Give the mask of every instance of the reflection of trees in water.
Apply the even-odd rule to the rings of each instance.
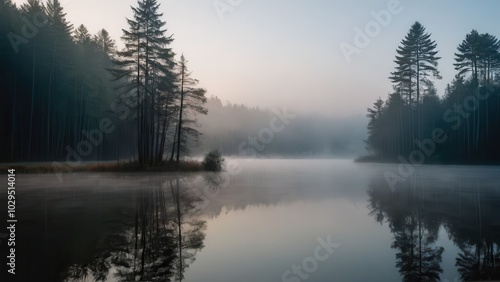
[[[226,173],[210,172],[203,174],[203,182],[205,187],[204,192],[208,196],[216,196],[220,191],[221,187],[226,187],[230,180],[229,177],[230,176]]]
[[[376,220],[382,224],[385,218],[389,225],[390,229],[394,236],[394,241],[390,247],[400,250],[396,255],[396,265],[403,278],[403,281],[440,281],[440,275],[443,271],[440,265],[442,260],[442,254],[445,248],[433,246],[438,237],[439,225],[436,225],[432,217],[428,216],[423,208],[423,203],[428,196],[420,189],[418,185],[410,185],[402,187],[395,192],[391,191],[385,182],[380,181],[372,184],[369,190],[371,215],[375,215]]]
[[[111,274],[119,281],[166,281],[175,280],[182,281],[185,269],[193,262],[197,251],[203,248],[205,221],[198,220],[199,210],[196,206],[200,199],[196,196],[183,180],[177,178],[162,183],[162,181],[150,182],[146,187],[137,189],[135,199],[135,205],[123,215],[121,224],[117,224],[117,230],[111,234],[103,235],[103,246],[90,262],[72,265],[63,276],[64,280],[81,280],[91,277],[96,281],[106,281]]]
[[[381,225],[386,220],[394,236],[392,247],[399,250],[396,256],[396,264],[402,276],[404,281],[440,281],[440,275],[443,271],[440,265],[444,248],[435,246],[440,226],[443,225],[451,238],[461,251],[456,260],[456,265],[463,281],[500,279],[500,251],[499,247],[500,231],[500,195],[499,190],[486,185],[482,186],[466,177],[455,179],[453,184],[443,182],[443,187],[432,185],[417,177],[411,177],[402,185],[393,190],[389,188],[385,180],[381,178],[373,180],[368,191],[370,212]]]
[[[176,280],[183,281],[185,269],[195,260],[196,252],[204,247],[203,242],[205,235],[203,232],[206,226],[206,222],[198,219],[199,211],[196,204],[200,201],[200,198],[184,190],[180,189],[179,181],[178,177],[175,181],[170,181],[170,187],[175,208],[175,217],[171,222],[173,226],[173,232],[177,239],[177,258],[174,265],[176,276],[175,275]]]
[[[394,232],[394,241],[391,247],[399,250],[400,252],[396,254],[397,261],[396,265],[399,269],[404,278],[404,281],[440,281],[440,275],[443,271],[440,265],[444,248],[433,246],[434,240],[434,236],[427,234],[423,234],[422,228],[417,228],[417,224],[412,224],[407,227],[407,229],[398,230]]]
[[[468,187],[459,187],[457,192],[452,196],[451,200],[456,203],[453,212],[447,225],[447,229],[450,235],[461,251],[456,260],[456,265],[461,276],[465,280],[485,280],[500,279],[500,194],[498,190],[490,187],[482,187],[478,182],[473,185]]]

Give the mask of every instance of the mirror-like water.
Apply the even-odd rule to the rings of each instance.
[[[219,174],[65,174],[61,183],[55,175],[17,175],[17,280],[24,281],[164,281],[172,280],[201,281],[432,281],[500,280],[500,167],[438,166],[423,166],[399,179],[397,185],[389,185],[386,176],[399,170],[396,165],[355,164],[350,160],[231,160],[233,170]],[[0,201],[6,201],[5,193],[0,196]]]

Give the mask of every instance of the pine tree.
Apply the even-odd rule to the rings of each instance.
[[[46,11],[45,5],[39,0],[29,0],[21,6],[20,9],[21,12],[26,15],[32,16],[39,12],[41,12],[45,13]]]
[[[483,80],[485,85],[489,85],[493,77],[493,73],[500,67],[500,43],[497,37],[494,36],[487,33],[480,35],[481,57],[481,63],[483,71],[482,70],[483,76]]]
[[[68,22],[66,18],[66,14],[63,9],[63,8],[58,0],[49,0],[47,3],[47,11],[49,24],[53,32],[58,35],[66,36],[66,39],[70,38],[73,30],[73,25]]]
[[[493,71],[499,67],[500,63],[500,44],[497,38],[489,34],[479,34],[476,30],[472,30],[460,44],[457,49],[458,53],[455,53],[455,64],[454,62],[455,69],[459,71],[459,75],[463,75],[470,72],[474,85],[477,87],[481,84],[480,77],[481,72],[484,75],[482,80],[485,84],[489,82],[493,75]]]
[[[94,41],[97,45],[99,50],[103,52],[105,54],[111,56],[116,52],[116,45],[115,40],[112,39],[109,34],[105,29],[101,29],[94,37]]]
[[[454,65],[455,69],[459,71],[459,75],[462,75],[471,72],[473,80],[474,85],[479,85],[478,68],[480,53],[481,53],[480,48],[479,40],[480,36],[477,30],[472,30],[460,44],[457,49],[459,53],[455,53],[455,59],[456,63]]]
[[[479,86],[484,85],[489,86],[492,77],[494,72],[500,65],[500,44],[497,38],[489,34],[479,34],[477,30],[472,30],[460,44],[457,49],[458,53],[455,53],[455,69],[459,71],[458,75],[464,75],[470,72],[472,83],[472,95],[479,96],[481,90]],[[473,145],[477,152],[479,149],[481,130],[483,127],[481,118],[485,118],[485,126],[486,136],[489,132],[489,117],[488,112],[483,113],[480,106],[473,114],[473,124],[470,132],[467,132],[467,139],[472,139]],[[486,99],[486,111],[489,107]],[[486,88],[482,91],[489,91]],[[470,154],[470,147],[467,152]]]
[[[187,67],[187,61],[182,54],[179,64],[180,71],[179,75],[180,79],[180,101],[178,125],[177,138],[176,142],[177,144],[177,156],[176,161],[178,166],[179,164],[181,151],[185,153],[189,153],[188,144],[189,141],[197,142],[200,135],[199,131],[195,128],[196,122],[196,114],[207,114],[207,109],[203,106],[207,101],[205,96],[206,90],[201,88],[197,88],[198,80],[191,78],[191,74]]]
[[[381,130],[380,126],[381,126],[380,122],[384,104],[384,101],[379,97],[373,104],[373,108],[367,108],[367,115],[366,115],[369,120],[368,125],[368,139],[365,141],[367,145],[368,150],[376,150],[380,146],[378,138]]]
[[[62,85],[71,85],[69,81],[72,81],[71,74],[75,68],[71,64],[72,51],[74,47],[72,35],[73,31],[73,26],[66,18],[66,14],[58,0],[49,0],[46,5],[47,18],[48,20],[49,45],[47,58],[49,58],[48,63],[49,80],[48,84],[47,97],[48,103],[46,129],[46,152],[58,150],[56,149],[51,149],[52,144],[58,137],[57,136],[64,133],[57,131],[64,127],[66,122],[73,121],[70,126],[73,130],[73,140],[72,144],[75,144],[83,138],[77,129],[81,127],[83,123],[82,118],[77,115],[76,112],[70,113],[62,113],[52,108],[53,101],[58,104],[55,108],[70,106],[70,101],[63,96],[64,91],[57,86]],[[72,105],[76,105],[77,102],[75,98]],[[71,91],[68,86],[66,91]],[[52,154],[49,158],[54,158]],[[83,110],[81,106],[79,110]]]
[[[397,64],[396,71],[392,72],[390,78],[398,87],[406,90],[408,94],[408,101],[411,106],[413,91],[413,84],[416,88],[416,101],[417,107],[420,102],[421,91],[420,89],[422,81],[431,74],[436,78],[440,79],[439,71],[437,70],[438,60],[441,58],[437,56],[436,45],[435,41],[430,39],[431,34],[427,33],[425,29],[419,22],[415,22],[406,36],[402,41],[398,48],[395,63]]]
[[[89,33],[87,28],[82,24],[75,30],[75,39],[76,43],[83,44],[89,44],[91,39],[91,37]]]
[[[410,29],[398,48],[395,61],[396,65],[396,70],[391,73],[391,81],[395,84],[394,87],[401,96],[407,96],[407,102],[411,108],[413,101],[413,97],[415,96],[416,113],[417,117],[416,121],[416,125],[412,122],[409,124],[411,135],[410,140],[413,140],[414,128],[416,127],[418,137],[421,138],[421,114],[420,110],[421,98],[421,88],[430,75],[438,79],[441,78],[437,69],[438,61],[441,58],[437,56],[436,43],[430,39],[431,34],[426,32],[425,28],[418,22],[415,22]],[[410,121],[414,120],[410,114]],[[408,146],[412,146],[410,143]]]
[[[155,0],[138,0],[138,7],[133,8],[134,19],[127,19],[130,30],[123,30],[123,39],[126,49],[118,53],[120,60],[116,62],[119,69],[113,71],[116,79],[123,82],[122,87],[123,91],[127,93],[134,92],[136,97],[137,128],[138,132],[138,153],[140,165],[155,165],[158,161],[157,155],[164,153],[156,151],[161,149],[158,143],[161,139],[162,125],[164,110],[164,96],[174,95],[175,90],[173,69],[175,65],[173,58],[175,54],[171,50],[169,46],[173,40],[172,36],[166,36],[165,22],[161,20],[162,14],[158,12],[160,4]]]

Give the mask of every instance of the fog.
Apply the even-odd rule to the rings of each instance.
[[[365,153],[364,142],[366,135],[366,116],[356,115],[349,118],[335,118],[319,114],[310,114],[287,108],[260,108],[223,102],[218,97],[211,97],[206,104],[208,115],[198,117],[201,135],[198,148],[193,149],[193,154],[202,154],[213,149],[218,149],[225,155],[255,158],[286,157],[303,158],[324,158],[328,157],[347,158],[353,158]]]

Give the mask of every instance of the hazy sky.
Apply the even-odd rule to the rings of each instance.
[[[208,91],[208,95],[218,96],[223,100],[260,106],[275,107],[345,116],[364,114],[366,109],[379,96],[385,99],[392,86],[387,77],[394,68],[395,50],[413,23],[418,20],[432,33],[432,39],[436,40],[442,58],[438,65],[444,80],[435,83],[441,96],[446,84],[451,81],[456,72],[453,68],[453,58],[457,46],[473,28],[498,36],[500,1],[494,0],[472,1],[458,0],[373,0],[367,1],[293,0],[160,0],[169,33],[174,33],[173,49],[177,54],[183,53],[189,61],[192,73]],[[136,6],[137,0],[61,0],[70,20],[74,25],[85,24],[92,33],[105,27],[118,42],[122,29],[127,27],[125,17],[132,17],[130,6]],[[353,54],[349,63],[339,47],[343,42],[354,46],[355,28],[363,30],[374,18],[371,11],[387,10],[389,3],[394,1],[400,4],[386,26],[380,26],[379,32],[373,27],[369,45],[359,49],[360,54]],[[25,0],[13,0],[22,4]]]

